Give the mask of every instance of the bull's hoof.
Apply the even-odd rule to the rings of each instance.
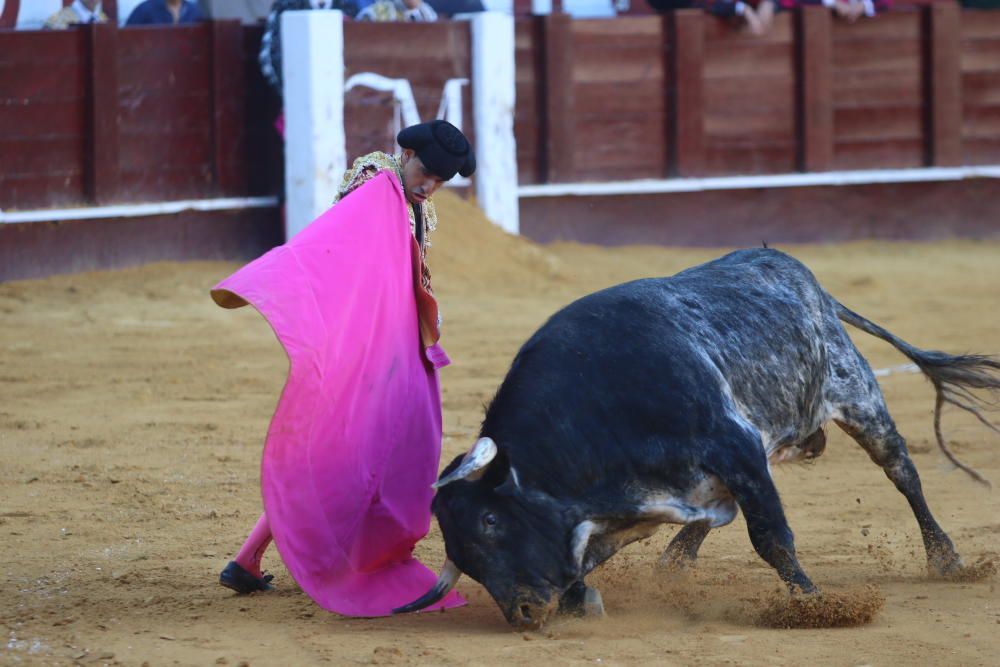
[[[685,573],[692,569],[696,564],[697,560],[678,549],[672,549],[668,547],[657,561],[657,569],[668,574],[678,574]]]
[[[928,554],[928,570],[931,575],[943,578],[960,578],[966,570],[965,566],[961,558],[953,548],[940,548]]]
[[[602,617],[606,616],[602,597],[599,591],[595,588],[587,587],[584,599],[583,607],[585,616],[592,617]]]
[[[581,582],[577,582],[564,593],[559,604],[559,614],[581,617],[601,617],[605,615],[603,601],[600,593],[597,589],[586,586]]]

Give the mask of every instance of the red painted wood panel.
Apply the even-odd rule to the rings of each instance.
[[[85,98],[87,90],[84,66],[86,55],[83,32],[8,31],[0,33],[0,169],[0,208],[30,208],[55,203],[78,204],[85,200],[82,173],[87,128]]]
[[[794,27],[791,13],[776,16],[774,29],[764,40],[756,40],[745,34],[723,29],[714,21],[707,21],[704,68],[704,105],[703,110],[707,173],[720,174],[775,173],[794,171],[796,163],[796,95]]]
[[[518,19],[515,23],[515,100],[514,129],[517,149],[518,180],[520,184],[531,184],[540,182],[541,176],[542,144],[543,140],[541,119],[542,113],[539,105],[543,102],[537,90],[539,61],[540,56],[539,39],[536,35],[537,23],[530,19]]]
[[[925,79],[925,35],[923,14],[918,11],[885,14],[872,21],[860,21],[852,26],[840,21],[832,21],[832,60],[834,127],[834,146],[833,167],[839,169],[861,169],[915,167],[923,166],[927,158]],[[867,121],[872,129],[864,128]]]
[[[84,119],[79,98],[70,100],[31,100],[30,104],[16,103],[0,103],[0,139],[41,139],[49,137],[55,138],[72,136],[79,137],[84,133]]]
[[[83,171],[78,164],[62,169],[48,167],[44,173],[18,174],[0,173],[0,200],[4,209],[11,210],[45,207],[84,205],[87,201],[84,191]],[[80,158],[82,162],[82,148]]]
[[[1000,164],[1000,11],[963,11],[960,20],[961,33],[959,46],[960,54],[959,64],[962,90],[962,161],[967,164]]]
[[[667,172],[666,84],[663,27],[661,19],[641,17],[606,21],[574,21],[571,26],[574,53],[572,67],[574,109],[572,122],[577,136],[586,137],[586,141],[576,141],[572,149],[574,177],[581,180],[620,180],[663,177]]]

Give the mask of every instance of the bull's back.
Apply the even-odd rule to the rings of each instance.
[[[826,356],[820,338],[821,320],[830,314],[826,296],[808,270],[794,259],[773,250],[740,251],[670,277],[636,280],[583,297],[555,314],[521,349],[487,413],[482,432],[528,456],[542,478],[546,469],[574,471],[575,481],[563,476],[567,483],[582,488],[616,468],[662,467],[665,456],[688,457],[690,451],[662,451],[663,442],[693,442],[731,430],[734,408],[762,432],[776,434],[807,429],[820,401]]]

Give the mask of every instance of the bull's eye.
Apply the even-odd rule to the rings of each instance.
[[[483,517],[483,522],[485,526],[491,527],[497,525],[497,517],[492,513],[486,513]]]

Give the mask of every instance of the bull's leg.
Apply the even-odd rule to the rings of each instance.
[[[838,425],[861,445],[873,461],[881,467],[886,475],[906,498],[918,523],[926,551],[929,569],[941,576],[950,576],[962,570],[962,561],[949,538],[931,514],[924,497],[918,473],[909,456],[905,441],[899,434],[883,403],[879,401],[876,405],[877,410],[841,410],[843,416],[837,420]]]
[[[773,482],[759,440],[736,445],[733,449],[727,448],[717,459],[715,472],[729,489],[744,515],[752,544],[759,555],[774,568],[780,577],[792,591],[798,590],[808,593],[816,592],[816,588],[801,568],[797,560],[792,532],[787,523],[776,487]]]
[[[581,580],[576,582],[565,592],[560,600],[558,613],[576,616],[604,616],[604,611],[603,601],[600,593],[597,589],[589,587]]]
[[[659,565],[670,570],[677,570],[685,568],[693,564],[696,559],[701,545],[711,529],[709,521],[705,520],[691,523],[684,525],[671,541],[659,560]]]

